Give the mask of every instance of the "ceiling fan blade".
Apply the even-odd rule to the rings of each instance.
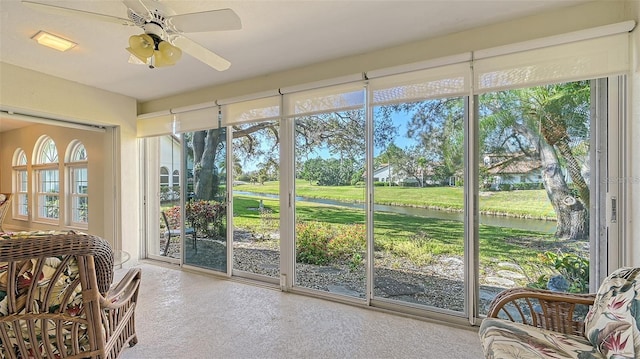
[[[130,9],[137,14],[141,16],[147,17],[150,16],[151,12],[144,2],[143,2],[139,0],[123,0],[124,5],[129,9]]]
[[[168,23],[173,26],[176,31],[180,33],[187,32],[203,32],[214,31],[237,30],[241,29],[242,27],[241,21],[237,14],[231,9],[218,9],[220,10],[215,10],[193,13],[181,14],[167,17]]]
[[[199,44],[181,35],[174,40],[174,45],[180,48],[182,51],[187,53],[218,71],[222,71],[226,70],[230,67],[231,63],[227,60],[205,48]]]
[[[128,19],[104,14],[63,7],[55,5],[35,2],[32,1],[22,0],[21,3],[34,9],[46,12],[60,15],[75,16],[86,18],[90,18],[106,22],[110,22],[128,26],[132,26],[134,25],[132,21]]]

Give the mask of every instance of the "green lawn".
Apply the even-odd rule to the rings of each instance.
[[[374,217],[374,244],[376,250],[387,251],[397,256],[409,259],[417,265],[428,265],[435,256],[443,255],[463,257],[464,253],[464,228],[462,222],[391,213],[376,213]],[[517,263],[529,273],[536,273],[536,267],[540,262],[539,255],[546,250],[555,250],[560,249],[571,252],[575,250],[572,245],[557,240],[551,234],[492,226],[481,225],[479,229],[479,254],[481,267],[494,267],[501,262]],[[259,205],[259,198],[237,195],[234,198],[234,224],[238,227],[249,229],[259,234],[264,231],[273,230],[278,227],[279,209],[279,201],[275,199],[262,198],[264,207],[269,210],[269,218],[262,217],[257,209]],[[364,211],[355,209],[299,201],[296,205],[296,221],[318,221],[334,225],[361,224],[365,221]],[[576,242],[575,247],[581,245]]]
[[[544,190],[521,190],[514,191],[480,192],[479,204],[482,213],[540,219],[555,219],[555,213]],[[404,187],[374,187],[374,200],[376,204],[418,207],[447,210],[463,210],[463,187],[428,187],[424,188]],[[311,185],[308,181],[296,180],[296,195],[309,198],[323,198],[351,202],[363,202],[365,197],[365,187],[347,186],[323,186]],[[235,186],[233,190],[273,194],[279,194],[279,182],[274,181],[263,184],[246,184]]]
[[[374,243],[376,251],[383,251],[412,261],[416,266],[427,265],[439,256],[455,256],[461,258],[464,254],[464,227],[462,222],[394,213],[376,212],[374,216]],[[557,240],[552,234],[492,226],[480,225],[479,230],[479,254],[481,271],[487,268],[497,269],[497,264],[501,262],[517,263],[532,276],[539,272],[540,254],[547,250],[554,251],[575,252],[580,243],[573,245]],[[421,207],[454,210],[462,210],[463,189],[456,187],[408,188],[404,187],[375,187],[375,200],[379,204]],[[522,191],[481,192],[480,204],[483,211],[532,218],[544,218],[553,217],[553,211],[543,191],[530,190]],[[259,239],[272,240],[270,234],[276,231],[279,225],[279,199],[242,195],[233,196],[234,226],[253,232]],[[353,224],[365,224],[364,210],[306,202],[296,202],[296,221],[316,221],[338,226]],[[311,185],[305,181],[297,181],[296,186],[297,195],[312,198],[323,198],[353,202],[363,202],[365,188],[352,186],[336,187]],[[236,186],[234,190],[260,193],[279,194],[279,182],[268,182],[263,185],[247,184]],[[259,211],[260,199],[266,211]]]

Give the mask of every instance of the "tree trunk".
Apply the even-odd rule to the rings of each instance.
[[[588,212],[581,200],[573,196],[570,192],[562,174],[560,165],[556,154],[553,148],[544,141],[540,141],[540,153],[542,168],[543,179],[548,197],[552,204],[557,216],[557,228],[555,236],[559,238],[571,240],[583,240],[587,239],[589,234],[588,221]]]
[[[220,142],[218,130],[208,130],[206,131],[199,131],[194,134],[193,142],[194,154],[194,167],[193,171],[194,179],[194,191],[197,199],[206,200],[215,200],[218,193],[219,182],[219,174],[215,164],[217,149]]]

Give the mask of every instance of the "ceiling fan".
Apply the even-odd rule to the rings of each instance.
[[[159,1],[129,0],[122,1],[127,8],[127,19],[115,16],[59,6],[51,4],[22,0],[23,4],[46,12],[67,15],[72,15],[129,26],[137,26],[143,29],[144,33],[130,37],[128,50],[131,54],[130,62],[146,64],[151,68],[174,65],[181,57],[183,51],[220,72],[229,68],[232,63],[185,36],[186,33],[234,30],[238,30],[242,27],[240,19],[232,9],[223,9],[181,14],[177,14]]]

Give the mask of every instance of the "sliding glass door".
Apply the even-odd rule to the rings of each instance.
[[[234,137],[233,142],[233,238],[233,274],[261,276],[265,280],[278,279],[280,274],[280,213],[279,202],[280,160],[279,125],[277,120],[244,123],[233,126]]]
[[[364,185],[365,155],[364,133],[365,125],[363,109],[323,113],[295,119],[295,174],[295,245],[296,251],[295,286],[364,299],[366,288],[365,261],[366,253],[365,208],[366,189]]]
[[[394,104],[374,107],[374,171],[372,171],[374,208],[373,222],[374,268],[374,298],[405,304],[426,306],[461,312],[465,309],[465,286],[464,267],[465,249],[463,180],[464,168],[464,147],[465,100],[457,97]],[[397,135],[390,139],[380,127],[388,122],[395,128]]]
[[[168,261],[178,262],[181,257],[181,223],[180,216],[182,185],[182,135],[163,135],[145,139],[144,151],[147,158],[145,162],[147,202],[147,242],[146,248],[147,256],[157,259]]]
[[[226,128],[205,130],[183,133],[183,154],[186,178],[185,198],[183,207],[185,232],[183,245],[184,251],[183,263],[212,270],[226,273],[228,253],[227,246],[227,149]]]
[[[592,81],[577,81],[486,93],[479,97],[479,159],[478,184],[480,219],[479,244],[480,313],[486,313],[490,300],[507,287],[526,286],[564,292],[585,293],[589,291],[589,264],[591,247],[590,232],[600,211],[590,203],[599,200],[594,196],[597,183],[591,182],[596,156],[600,165],[606,165],[607,148],[603,147],[595,154],[592,129],[596,127],[595,104],[591,104]],[[597,212],[591,217],[590,209]]]

